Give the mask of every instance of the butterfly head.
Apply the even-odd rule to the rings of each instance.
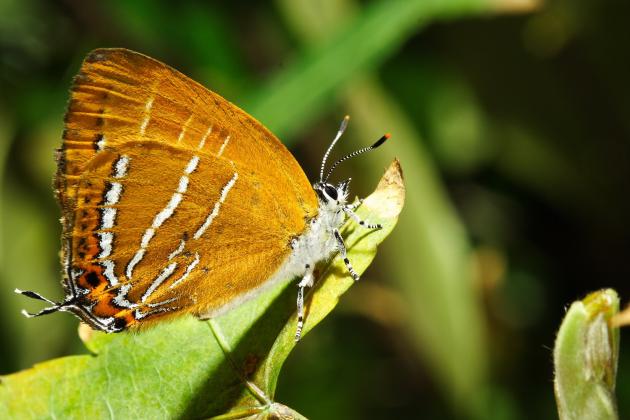
[[[336,185],[326,182],[316,182],[313,187],[321,203],[325,205],[343,205],[347,202],[347,198],[349,193],[349,184],[351,179],[343,181]]]

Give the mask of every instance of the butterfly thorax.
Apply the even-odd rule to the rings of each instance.
[[[346,205],[347,194],[347,181],[335,186],[325,183],[316,183],[313,187],[318,196],[318,215],[310,220],[306,229],[301,235],[293,239],[291,243],[292,252],[286,264],[287,271],[297,276],[304,273],[305,268],[313,267],[319,262],[328,260],[335,252],[337,248],[334,230],[339,228],[345,221],[345,214],[342,207]]]

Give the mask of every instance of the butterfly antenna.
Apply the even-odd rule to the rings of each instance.
[[[323,181],[323,174],[325,169],[325,165],[329,155],[334,146],[346,130],[350,116],[346,115],[342,121],[340,125],[339,129],[335,137],[326,152],[323,158],[320,171],[320,182]]]
[[[345,156],[338,160],[332,165],[327,174],[325,178],[323,178],[323,182],[326,182],[335,169],[340,163],[364,153],[375,149],[382,145],[385,141],[391,137],[391,136],[388,132],[370,146],[355,151]]]

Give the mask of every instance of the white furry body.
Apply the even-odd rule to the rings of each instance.
[[[292,251],[283,268],[288,276],[293,277],[303,275],[312,270],[318,262],[328,260],[338,249],[337,241],[334,235],[334,230],[340,228],[345,221],[345,215],[341,206],[345,204],[345,200],[336,202],[322,203],[320,200],[319,207],[318,216],[311,220],[306,231],[291,243]],[[312,285],[312,275],[311,279],[303,285],[310,287]]]

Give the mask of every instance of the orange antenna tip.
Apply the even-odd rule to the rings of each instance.
[[[384,136],[385,139],[389,139],[391,137],[391,133],[386,133]]]
[[[370,145],[370,149],[374,149],[382,145],[390,136],[390,134],[388,133],[384,135],[379,139],[371,146]]]

